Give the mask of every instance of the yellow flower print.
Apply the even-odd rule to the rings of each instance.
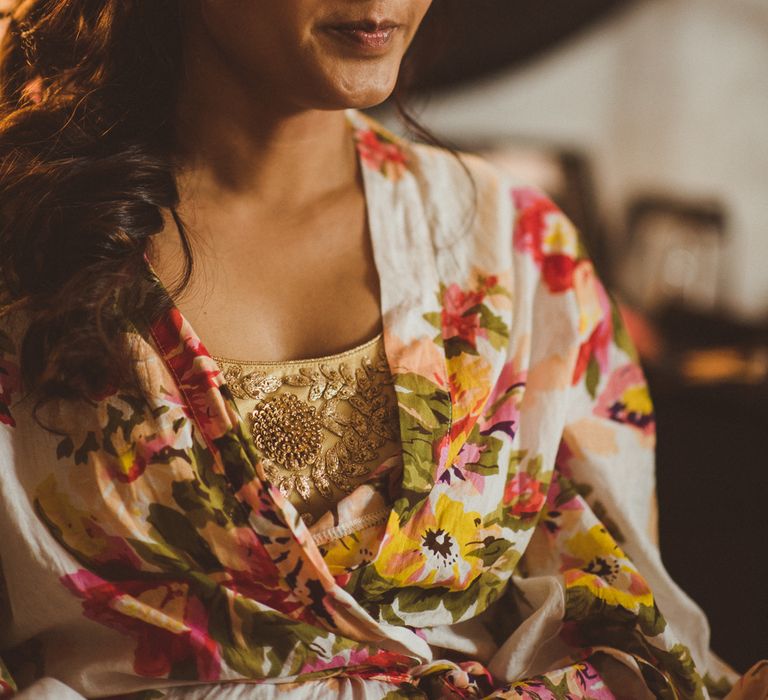
[[[610,605],[623,607],[628,610],[636,611],[640,605],[653,606],[653,596],[647,584],[632,565],[606,529],[601,525],[595,525],[587,531],[579,533],[565,542],[567,569],[564,574],[567,588],[586,587],[592,595]]]
[[[453,358],[449,358],[446,363],[449,370],[449,382],[453,404],[452,411],[453,420],[458,421],[468,415],[476,415],[482,408],[487,400],[489,387],[491,383],[490,378],[492,368],[486,357],[462,354]]]
[[[578,257],[578,234],[573,224],[564,216],[558,214],[550,218],[550,226],[543,237],[542,242],[542,252],[546,255],[564,255],[574,259]]]
[[[371,561],[375,555],[385,526],[383,524],[366,528],[341,538],[334,540],[320,548],[323,555],[323,559],[333,576],[343,575]]]
[[[433,509],[431,500],[426,500],[420,510],[402,527],[395,518],[391,520],[379,555],[373,564],[381,577],[397,586],[417,585],[423,587],[446,586],[452,590],[465,590],[482,571],[482,559],[468,555],[484,537],[479,528],[481,520],[477,512],[465,512],[462,504],[441,493]]]
[[[574,293],[578,302],[579,314],[579,333],[582,340],[586,340],[592,332],[606,316],[606,301],[601,289],[592,263],[585,260],[578,263],[574,269],[573,278]]]
[[[59,529],[63,542],[70,548],[88,558],[97,558],[105,552],[110,544],[102,531],[95,531],[92,525],[92,515],[73,506],[65,495],[60,492],[55,477],[51,474],[38,486],[36,497],[36,504],[39,510],[43,512],[45,518]]]
[[[589,562],[599,556],[611,556],[617,558],[624,559],[625,555],[612,537],[603,526],[598,524],[586,531],[580,532],[565,542],[565,549],[570,555],[584,563]]]
[[[166,630],[174,634],[180,634],[190,630],[184,621],[187,602],[188,587],[184,584],[173,582],[140,592],[137,596],[124,595],[116,597],[111,605],[112,609],[125,615],[145,622],[155,627]]]
[[[623,402],[628,412],[634,413],[640,415],[647,415],[653,413],[653,408],[649,392],[647,386],[643,385],[636,385],[625,390],[622,396]]]

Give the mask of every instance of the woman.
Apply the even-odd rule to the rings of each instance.
[[[244,698],[257,697],[702,697],[729,673],[708,652],[703,616],[666,576],[652,542],[653,418],[645,386],[619,322],[569,223],[541,193],[512,185],[482,162],[399,141],[353,110],[379,104],[393,92],[406,50],[430,4],[429,0],[286,0],[261,3],[230,0],[27,0],[17,9],[4,43],[2,149],[2,274],[5,307],[0,338],[1,558],[7,592],[1,627],[5,694],[26,686],[20,697]]]

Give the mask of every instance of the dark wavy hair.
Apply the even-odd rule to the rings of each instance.
[[[193,262],[188,236],[175,211],[179,197],[175,180],[173,117],[181,73],[182,36],[179,0],[24,0],[13,13],[0,52],[0,307],[7,311],[21,306],[28,323],[19,348],[24,385],[42,401],[54,398],[88,398],[101,394],[112,385],[135,380],[128,351],[120,335],[126,319],[135,319],[145,305],[137,279],[146,273],[145,255],[150,238],[164,227],[163,209],[173,213],[185,253],[184,272],[171,294],[181,293],[191,277]],[[430,53],[417,43],[406,58],[401,78],[413,76],[412,63]],[[423,137],[430,138],[402,107],[406,80],[400,80],[396,101],[407,123]],[[158,298],[150,309],[155,318],[163,313],[171,300]],[[434,18],[429,16],[424,34],[438,35]]]

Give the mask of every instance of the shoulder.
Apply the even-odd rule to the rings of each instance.
[[[476,277],[479,270],[487,275],[511,273],[509,279],[515,294],[530,305],[562,300],[567,313],[574,317],[583,332],[597,322],[596,297],[601,299],[600,307],[605,308],[605,296],[577,229],[554,201],[545,193],[478,156],[412,142],[394,134],[374,121],[356,112],[353,119],[355,137],[363,166],[383,182],[389,206],[419,206],[428,224],[423,228],[437,257],[441,280],[446,285]]]
[[[407,189],[415,186],[426,199],[437,200],[448,195],[461,201],[475,197],[479,191],[485,197],[495,192],[502,196],[509,190],[510,179],[505,173],[477,156],[412,141],[394,133],[378,122],[356,111],[350,111],[349,118],[354,131],[355,141],[362,165],[367,171],[374,171],[400,189]]]
[[[377,172],[400,190],[415,190],[429,214],[439,244],[450,242],[450,229],[464,233],[471,229],[473,236],[488,239],[496,237],[506,245],[512,240],[516,249],[531,256],[537,264],[544,266],[553,287],[563,286],[566,280],[556,281],[554,276],[585,255],[578,232],[565,215],[549,196],[479,156],[413,142],[394,134],[377,122],[355,112],[352,117],[358,151],[364,166]]]

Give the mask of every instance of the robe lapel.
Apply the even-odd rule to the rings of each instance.
[[[438,447],[449,433],[451,421],[451,402],[445,353],[441,333],[442,305],[440,295],[441,286],[430,231],[431,223],[416,176],[410,169],[409,154],[396,139],[358,113],[353,111],[348,114],[355,133],[366,196],[371,240],[380,284],[385,350],[398,398],[400,437],[403,453],[403,475],[401,491],[390,516],[389,530],[397,522],[406,519],[413,508],[428,495],[432,488]]]
[[[372,618],[352,595],[335,582],[309,532],[293,505],[273,486],[266,481],[259,452],[248,439],[246,429],[220,371],[190,324],[175,306],[150,328],[155,344],[186,400],[186,409],[210,449],[219,472],[226,476],[237,498],[249,510],[249,522],[282,577],[317,625],[361,642],[375,642],[388,649],[425,660],[432,656],[425,641],[406,628],[380,623]],[[360,141],[362,125],[354,123],[362,167],[374,256],[380,280],[385,349],[399,392],[410,386],[410,377],[427,376],[433,379],[438,409],[432,420],[426,420],[407,400],[399,406],[401,438],[413,447],[404,454],[404,475],[431,460],[433,437],[424,431],[447,432],[450,418],[450,397],[448,393],[444,353],[434,341],[435,329],[426,316],[439,313],[437,273],[432,263],[434,256],[424,229],[428,224],[415,196],[413,183],[404,191],[398,191],[397,179],[372,171],[365,147]],[[416,493],[410,495],[410,487],[402,489],[407,498],[400,498],[390,519],[399,519]],[[153,285],[162,290],[162,285],[150,270]],[[429,490],[428,483],[422,484],[421,499]],[[399,151],[390,150],[390,158],[397,158]]]

